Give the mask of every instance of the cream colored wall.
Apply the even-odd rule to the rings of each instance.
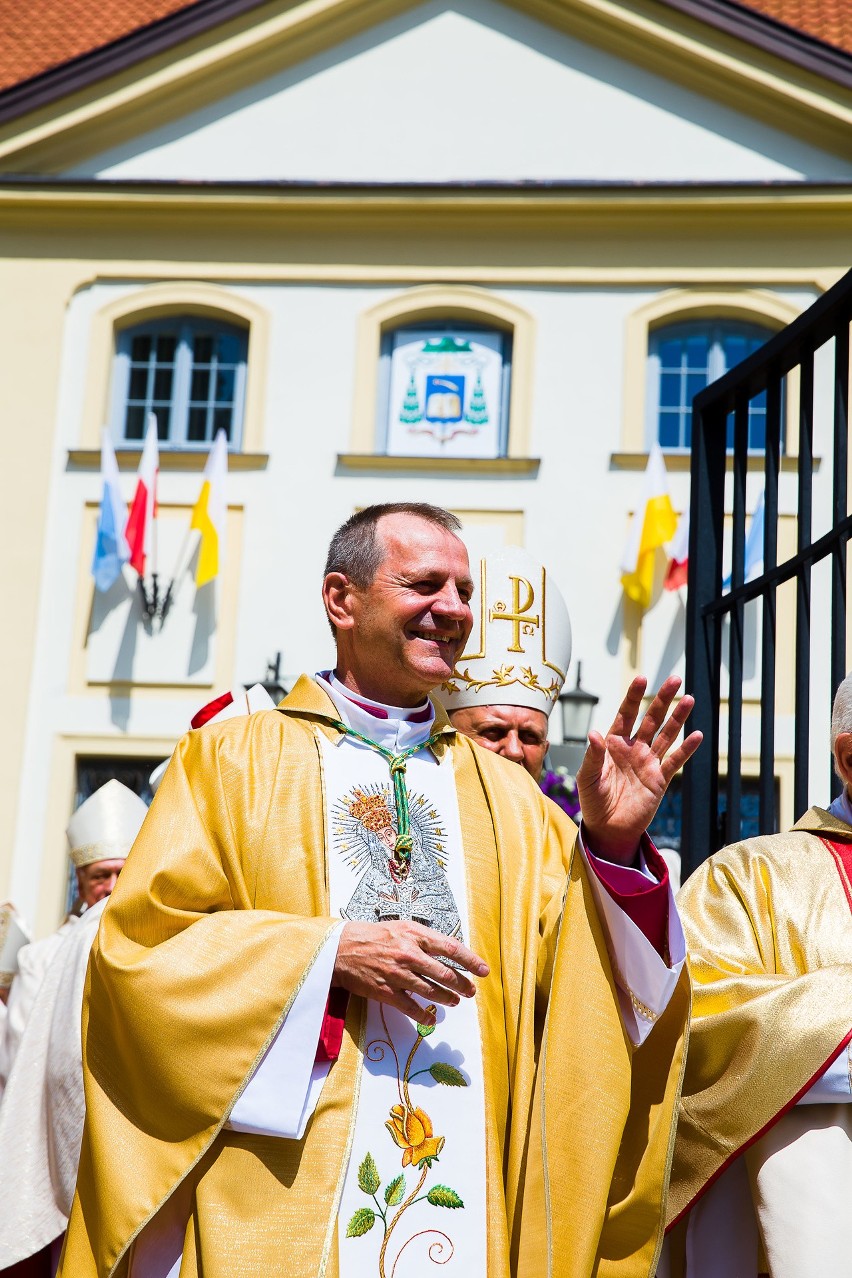
[[[79,274],[79,265],[50,256],[44,259],[15,258],[14,245],[4,240],[0,229],[0,349],[2,353],[3,459],[0,469],[0,579],[7,617],[0,629],[0,670],[4,671],[3,731],[0,735],[0,884],[8,884],[13,850],[38,619],[42,562],[52,461],[57,387],[65,321],[65,306]]]

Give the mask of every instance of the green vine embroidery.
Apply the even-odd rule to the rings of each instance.
[[[402,1171],[387,1182],[379,1200],[382,1183],[375,1160],[370,1152],[366,1153],[358,1169],[358,1186],[374,1205],[358,1208],[351,1217],[346,1230],[347,1239],[365,1236],[379,1220],[384,1231],[378,1264],[379,1278],[389,1278],[386,1268],[388,1244],[403,1215],[418,1202],[425,1201],[435,1208],[460,1209],[465,1205],[458,1193],[448,1186],[437,1183],[423,1192],[432,1164],[438,1160],[445,1143],[444,1136],[435,1136],[430,1115],[410,1101],[409,1084],[419,1075],[428,1073],[438,1084],[454,1087],[465,1087],[469,1084],[460,1070],[446,1062],[436,1061],[423,1069],[411,1072],[415,1056],[423,1041],[434,1032],[434,1025],[416,1025],[416,1036],[402,1072],[397,1051],[387,1027],[384,1010],[380,1009],[385,1038],[373,1040],[367,1047],[368,1058],[376,1060],[384,1060],[385,1048],[389,1049],[395,1061],[399,1103],[392,1106],[385,1126],[397,1147],[402,1150]],[[399,1250],[390,1271],[390,1278],[394,1278],[397,1263],[406,1247],[418,1237],[431,1234],[437,1236],[428,1249],[429,1258],[437,1263],[445,1263],[452,1257],[454,1246],[448,1235],[439,1229],[430,1228],[411,1235]],[[412,1187],[408,1189],[405,1170],[411,1166],[420,1173]],[[370,1058],[371,1049],[379,1054]]]

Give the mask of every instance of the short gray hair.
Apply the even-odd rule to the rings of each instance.
[[[852,733],[852,672],[840,683],[834,698],[831,723],[831,746],[833,752],[838,735],[845,733]]]
[[[458,533],[462,526],[460,520],[448,510],[428,503],[399,502],[370,505],[355,513],[336,531],[329,546],[323,577],[331,573],[339,573],[346,576],[352,583],[362,589],[372,584],[383,557],[383,550],[376,533],[379,520],[386,515],[403,514],[419,518],[453,533]],[[335,627],[329,618],[333,633]]]

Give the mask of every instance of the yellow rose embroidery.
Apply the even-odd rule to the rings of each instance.
[[[442,1136],[434,1137],[431,1119],[421,1108],[406,1109],[402,1104],[392,1106],[389,1119],[385,1125],[396,1143],[403,1151],[402,1164],[404,1168],[410,1165],[419,1166],[422,1160],[438,1158],[446,1139]]]

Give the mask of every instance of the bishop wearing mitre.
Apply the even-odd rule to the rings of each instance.
[[[592,856],[630,875],[638,861],[646,827],[672,775],[699,744],[695,735],[674,747],[692,699],[670,709],[677,681],[666,683],[634,729],[645,683],[633,684],[607,739],[593,733],[582,837],[524,770],[458,735],[429,692],[449,679],[466,648],[479,605],[456,518],[435,506],[398,504],[363,509],[334,534],[322,592],[337,646],[336,668],[300,679],[281,706],[194,731],[176,749],[102,924],[90,965],[84,1027],[87,1117],[76,1197],[60,1272],[66,1278],[270,1278],[418,1278],[434,1269],[450,1278],[643,1277],[653,1272],[660,1243],[672,1125],[681,1069],[688,991],[675,906],[659,949],[615,938],[592,886]],[[531,610],[524,586],[493,622],[520,636],[518,664],[542,675],[557,654],[547,646],[545,601]]]
[[[16,993],[26,1010],[0,1109],[0,1271],[19,1272],[17,1266],[29,1261],[28,1275],[53,1274],[74,1193],[83,1126],[84,1106],[80,1028],[83,992],[88,956],[103,910],[148,810],[144,801],[120,782],[112,778],[84,801],[73,814],[66,829],[69,857],[76,875],[81,911],[55,935],[30,947],[35,952],[32,959],[22,950],[22,974],[14,978],[12,1010]]]

